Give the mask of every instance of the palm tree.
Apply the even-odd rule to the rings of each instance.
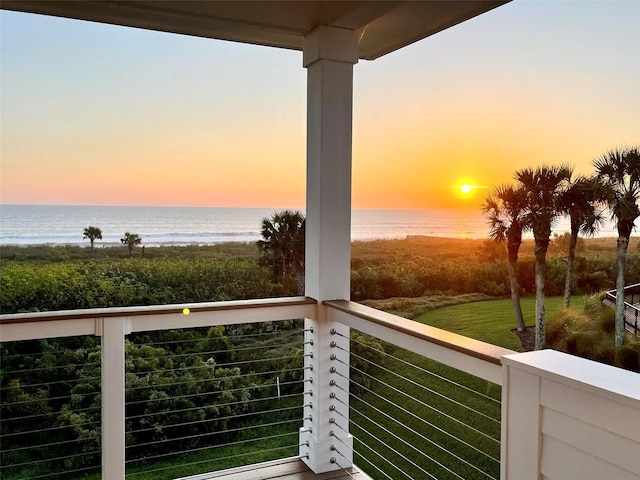
[[[546,280],[546,255],[550,241],[552,225],[559,213],[558,199],[563,189],[570,180],[573,170],[568,166],[555,166],[543,165],[534,169],[526,168],[516,172],[515,177],[521,184],[526,196],[528,223],[533,231],[534,239],[536,298],[535,314],[536,320],[535,345],[536,350],[544,349],[546,342],[545,315],[545,295],[544,291]]]
[[[90,249],[92,253],[94,249],[94,241],[97,239],[102,239],[102,233],[100,228],[92,226],[84,228],[83,236],[83,240],[88,238],[90,242]]]
[[[640,147],[611,150],[592,161],[603,188],[604,198],[618,231],[617,248],[617,263],[618,271],[616,283],[616,292],[615,347],[622,346],[624,339],[624,295],[626,256],[631,233],[635,226],[635,221],[640,215],[638,204],[640,196]]]
[[[304,290],[305,219],[304,215],[297,211],[284,210],[276,213],[270,218],[263,219],[261,232],[263,239],[257,242],[261,255],[261,263],[272,267],[274,282],[282,284],[285,292],[289,293],[292,289],[292,282],[297,279],[297,294],[303,294]]]
[[[597,178],[581,176],[573,180],[561,194],[559,198],[559,208],[561,212],[569,216],[571,229],[567,262],[567,269],[564,294],[564,308],[569,308],[570,304],[571,288],[576,247],[579,233],[588,236],[594,236],[605,221],[602,211],[599,207],[599,198],[602,190]]]
[[[522,242],[522,234],[528,227],[526,220],[526,198],[524,190],[508,185],[501,185],[494,188],[491,194],[484,199],[483,212],[490,222],[490,237],[497,243],[507,242],[508,263],[511,297],[513,305],[517,330],[521,332],[525,330],[525,326],[520,301],[520,289],[517,278],[517,264],[519,249]]]
[[[125,232],[124,236],[121,240],[121,243],[127,246],[129,251],[129,256],[132,257],[133,248],[137,245],[141,244],[142,240],[138,234],[133,233]]]

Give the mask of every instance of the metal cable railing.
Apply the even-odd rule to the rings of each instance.
[[[27,479],[56,479],[85,476],[92,473],[99,474],[101,459],[101,410],[100,401],[101,379],[100,356],[100,339],[96,337],[77,337],[44,340],[5,342],[0,346],[0,404],[0,478],[8,480]]]
[[[229,334],[224,326],[136,333],[125,336],[126,456],[127,477],[148,479],[174,477],[200,473],[278,458],[296,456],[299,448],[299,429],[303,421],[305,378],[303,364],[303,330],[301,322],[290,321],[233,325]],[[3,342],[0,347],[0,392],[2,407],[0,422],[0,478],[9,480],[99,477],[101,461],[101,381],[101,339],[97,336]]]
[[[208,472],[297,454],[299,446],[298,430],[302,424],[304,379],[303,368],[303,330],[299,324],[289,322],[290,328],[269,328],[262,324],[232,327],[233,334],[227,335],[224,328],[183,330],[179,332],[128,335],[126,354],[126,472],[128,478],[172,478]]]
[[[345,350],[334,359],[343,366],[336,369],[335,374],[345,377],[338,372],[349,366],[349,391],[338,386],[335,401],[350,406],[348,419],[336,409],[335,426],[353,434],[353,461],[374,479],[494,479],[499,477],[501,404],[499,386],[352,330],[349,357]],[[338,451],[350,447],[338,441],[335,446]]]

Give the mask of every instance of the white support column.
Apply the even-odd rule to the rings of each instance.
[[[306,266],[305,271],[306,295],[318,300],[349,299],[350,287],[351,170],[352,140],[353,65],[357,62],[357,40],[353,31],[320,26],[305,39],[304,50],[304,64],[308,72],[307,103],[307,193],[306,216]]]
[[[320,26],[305,38],[303,63],[308,72],[307,107],[307,194],[306,217],[306,295],[319,301],[315,318],[305,320],[305,370],[306,386],[304,422],[300,437],[301,442],[300,455],[315,473],[352,467],[352,439],[348,432],[348,397],[349,329],[332,321],[321,301],[336,299],[349,299],[350,291],[351,166],[352,132],[353,67],[358,60],[358,41],[353,31],[339,28]]]
[[[102,478],[113,480],[124,480],[125,476],[125,352],[124,345],[125,335],[130,333],[130,323],[127,318],[110,318],[102,320]]]

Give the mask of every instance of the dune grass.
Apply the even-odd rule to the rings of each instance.
[[[73,261],[89,262],[96,262],[129,258],[128,249],[124,246],[105,246],[97,245],[93,252],[85,245],[63,245],[59,246],[41,245],[18,246],[14,245],[3,245],[0,249],[0,261],[12,261],[46,263],[53,263]],[[133,258],[160,259],[188,259],[192,260],[228,258],[256,260],[260,254],[254,242],[232,242],[210,245],[164,246],[137,246],[133,251]]]
[[[637,372],[640,372],[640,338],[626,332],[624,344],[620,347],[615,348],[615,312],[613,308],[602,305],[601,299],[596,296],[592,296],[584,309],[568,309],[554,316],[547,324],[547,343],[551,348],[574,355]]]

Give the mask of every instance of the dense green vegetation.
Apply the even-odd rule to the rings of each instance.
[[[269,283],[267,272],[255,262],[237,259],[186,260],[180,259],[157,258],[153,260],[147,259],[130,259],[81,262],[73,261],[50,263],[5,261],[0,269],[0,303],[3,313],[140,305],[214,301],[249,298],[260,298],[279,291],[277,287]]]
[[[418,297],[443,292],[449,295],[471,293],[481,293],[492,296],[503,297],[509,294],[508,264],[504,249],[495,250],[492,241],[448,239],[437,239],[416,237],[392,242],[367,242],[363,244],[355,243],[353,249],[352,272],[352,299],[359,300],[399,297]],[[612,288],[615,284],[615,241],[597,240],[585,240],[583,250],[579,251],[574,263],[573,292],[577,294],[593,293]],[[550,296],[560,295],[564,292],[566,269],[563,246],[564,238],[560,237],[549,249],[550,256],[547,260],[547,271],[546,294]],[[535,271],[532,241],[525,241],[521,250],[517,273],[521,294],[527,295],[535,293]],[[635,253],[627,258],[627,283],[636,283],[640,278],[640,257]]]
[[[146,249],[144,259],[140,255],[129,260],[127,248],[98,248],[92,253],[89,248],[73,247],[3,247],[0,253],[0,312],[7,313],[30,311],[210,301],[285,295],[283,284],[274,282],[273,272],[269,266],[261,267],[258,263],[258,249],[253,244],[226,244],[217,246],[163,247]],[[478,293],[501,298],[509,294],[506,254],[502,249],[495,249],[492,241],[414,237],[395,241],[354,242],[352,259],[352,299],[356,301],[397,297],[423,297],[442,293],[449,295]],[[612,288],[615,284],[615,239],[586,240],[579,249],[574,266],[574,294],[589,294]],[[567,266],[563,256],[565,239],[561,237],[549,246],[546,292],[549,296],[562,295]],[[535,280],[532,241],[524,241],[518,266],[518,281],[523,295],[535,293]],[[640,281],[640,256],[634,253],[627,257],[627,283]]]

